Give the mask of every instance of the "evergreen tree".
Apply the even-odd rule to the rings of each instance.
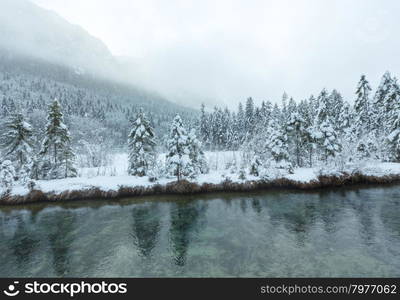
[[[304,147],[305,139],[307,136],[305,125],[305,120],[301,117],[299,113],[294,110],[291,110],[287,126],[287,130],[289,138],[289,142],[294,146],[292,146],[293,150],[291,151],[294,155],[295,159],[295,164],[300,167],[302,164],[301,158],[302,150]]]
[[[59,100],[54,100],[49,107],[45,135],[44,139],[42,143],[42,148],[39,154],[40,167],[40,177],[44,179],[57,179],[77,176],[77,171],[74,166],[75,159],[75,155],[72,150],[71,145],[71,139],[69,131],[67,127],[64,123],[63,116],[60,105]]]
[[[246,139],[250,139],[253,133],[255,124],[255,117],[254,102],[252,98],[250,97],[249,97],[246,102],[245,111],[245,131]]]
[[[190,154],[190,148],[188,144],[188,136],[183,124],[181,117],[178,115],[176,115],[171,126],[170,132],[169,139],[167,143],[168,152],[166,156],[166,166],[167,172],[171,175],[176,176],[178,181],[184,176],[189,176],[195,173],[194,169],[189,156]]]
[[[342,110],[345,103],[342,96],[338,91],[334,89],[330,95],[331,111],[332,119],[334,128],[337,132],[341,132],[341,127],[342,125],[340,121],[340,115]]]
[[[148,175],[149,169],[153,168],[155,164],[156,156],[155,148],[156,144],[154,140],[155,138],[154,131],[144,113],[140,111],[136,119],[133,123],[133,126],[129,134],[128,139],[129,159],[128,174],[135,176],[144,176]]]
[[[270,135],[266,143],[266,148],[272,156],[274,164],[276,168],[289,170],[290,173],[292,170],[292,166],[289,159],[288,146],[288,141],[287,136],[282,128],[278,125],[270,125],[269,131]]]
[[[250,170],[249,174],[255,176],[260,176],[261,172],[262,164],[260,158],[259,159],[258,155],[254,155],[250,164]]]
[[[330,106],[329,98],[325,89],[323,89],[318,98],[318,109],[316,119],[314,123],[315,129],[313,136],[317,139],[320,151],[320,155],[322,156],[323,160],[327,161],[329,157],[333,157],[341,151],[341,146],[334,128],[329,108]]]
[[[356,153],[355,155],[357,159],[361,161],[367,159],[377,159],[379,158],[378,153],[378,145],[377,145],[375,136],[371,133],[365,133],[359,140],[356,147]]]
[[[396,79],[394,78],[390,89],[387,94],[386,101],[388,109],[386,113],[387,123],[387,133],[388,131],[387,141],[389,153],[388,154],[390,161],[400,162],[400,88],[398,84]]]
[[[244,112],[242,103],[239,103],[237,117],[237,122],[238,134],[237,132],[238,137],[239,145],[244,142],[245,138],[245,133],[246,127],[245,129],[246,123],[246,117]]]
[[[338,140],[337,136],[331,122],[329,118],[328,118],[320,125],[319,130],[321,134],[321,135],[319,139],[320,143],[320,146],[323,152],[324,160],[327,161],[329,157],[334,157],[341,151],[342,147]]]
[[[211,142],[210,132],[210,128],[209,119],[205,111],[205,107],[204,102],[201,106],[200,125],[200,133],[201,139],[203,143],[207,148]]]
[[[9,160],[4,160],[0,165],[0,186],[1,186],[6,189],[9,189],[13,185],[15,178],[15,170],[11,161]]]
[[[190,164],[193,166],[189,169],[193,170],[193,173],[189,176],[194,177],[199,174],[203,174],[208,173],[209,170],[208,167],[204,152],[203,153],[201,142],[197,139],[194,128],[189,132],[188,138],[188,142],[189,154]]]
[[[328,94],[326,90],[327,89],[323,89],[317,99],[316,116],[315,125],[320,126],[324,121],[330,117],[330,112],[329,110],[330,106]]]
[[[303,124],[299,132],[302,143],[302,148],[304,151],[304,161],[308,162],[309,167],[312,167],[313,163],[313,156],[315,151],[316,143],[315,145],[314,126],[314,114],[315,112],[313,107],[315,99],[311,96],[308,101],[304,100],[300,103],[299,107],[299,111],[300,117],[303,121]]]
[[[371,129],[371,112],[369,94],[371,90],[369,83],[366,79],[365,75],[362,75],[357,87],[356,93],[357,97],[354,106],[354,110],[356,113],[356,117],[355,124],[357,131],[357,136],[360,138],[363,134],[368,133]]]
[[[372,125],[372,129],[375,133],[378,138],[383,136],[387,130],[385,114],[387,113],[387,104],[386,102],[388,93],[390,92],[392,85],[392,78],[390,72],[385,72],[378,87],[374,96],[373,103],[373,108],[374,121]]]
[[[264,102],[263,100],[261,110],[262,125],[265,126],[268,124],[272,115],[272,105],[270,101]]]
[[[18,180],[26,181],[32,165],[33,139],[33,133],[31,125],[26,122],[22,114],[14,114],[4,123],[4,132],[1,137],[2,157],[14,162],[14,165]]]

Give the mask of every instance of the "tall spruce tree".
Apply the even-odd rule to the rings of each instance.
[[[301,116],[298,112],[293,110],[290,114],[288,122],[287,127],[286,127],[289,139],[289,145],[291,145],[289,150],[293,155],[293,161],[296,166],[301,167],[302,165],[302,151],[304,147],[305,139],[307,136],[305,120]]]
[[[167,147],[168,151],[166,157],[166,169],[169,174],[177,177],[177,179],[179,182],[183,176],[189,176],[194,173],[193,166],[191,162],[190,156],[190,148],[188,142],[188,135],[181,118],[178,114],[173,121],[171,126],[169,138],[167,143]]]
[[[344,102],[342,95],[335,89],[331,92],[330,96],[331,109],[332,119],[335,130],[340,132],[341,130],[340,114],[342,110],[345,103]]]
[[[371,116],[372,112],[371,111],[369,95],[371,88],[367,80],[365,75],[362,75],[360,80],[357,86],[356,93],[357,97],[354,106],[354,110],[356,114],[356,118],[355,123],[358,139],[366,133],[370,132],[371,128]]]
[[[0,187],[7,189],[11,188],[14,183],[15,179],[15,169],[11,161],[9,160],[4,160],[4,161],[0,163]]]
[[[154,131],[144,113],[140,111],[132,125],[132,128],[128,136],[129,161],[128,170],[128,174],[135,176],[144,176],[148,175],[148,171],[155,166],[156,156],[155,146],[156,146]]]
[[[372,108],[374,117],[373,119],[374,121],[372,125],[372,129],[375,133],[376,137],[380,139],[387,134],[387,129],[388,129],[386,116],[387,110],[387,106],[386,99],[387,101],[387,96],[391,89],[393,80],[390,73],[387,71],[383,75],[380,83],[375,93],[373,100],[373,106]]]
[[[39,175],[41,179],[57,179],[77,176],[77,171],[74,166],[75,162],[75,155],[71,147],[71,137],[68,129],[64,122],[59,101],[56,98],[50,105],[48,111],[47,122],[44,140],[43,139],[41,150],[38,155],[39,163]]]
[[[391,86],[387,94],[386,99],[387,106],[388,108],[386,113],[387,123],[387,129],[388,137],[387,135],[388,153],[388,159],[392,161],[399,162],[400,160],[400,88],[397,82],[397,78],[394,78]]]
[[[4,124],[4,131],[0,139],[1,141],[1,150],[3,159],[7,159],[13,162],[16,174],[17,180],[25,181],[28,179],[30,171],[32,167],[33,143],[33,133],[32,126],[26,122],[22,114],[18,113],[11,116]]]
[[[292,173],[292,166],[290,162],[289,154],[288,149],[288,140],[287,136],[285,132],[279,124],[273,124],[271,123],[268,130],[270,134],[266,142],[265,146],[267,150],[270,154],[272,156],[275,167],[279,169],[285,169]]]
[[[204,146],[205,144],[205,147],[209,147],[211,142],[211,136],[209,120],[208,116],[205,110],[205,107],[204,102],[201,106],[200,125],[200,136]]]
[[[321,158],[325,161],[327,161],[329,157],[333,157],[341,151],[341,146],[334,128],[330,110],[330,105],[329,98],[325,89],[323,89],[318,98],[318,109],[316,119],[314,123],[315,129],[314,136],[318,142],[320,153]]]
[[[246,140],[251,139],[254,130],[255,122],[255,117],[254,102],[252,98],[250,97],[246,100],[245,113],[245,134]]]
[[[197,139],[196,134],[194,129],[192,129],[189,134],[188,137],[187,144],[188,142],[189,153],[189,157],[191,166],[190,170],[192,170],[192,174],[190,174],[191,177],[195,177],[199,174],[203,174],[208,173],[209,169],[207,163],[204,152],[203,151],[201,142]]]

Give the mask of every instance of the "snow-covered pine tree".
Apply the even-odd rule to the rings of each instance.
[[[341,130],[340,114],[342,110],[345,103],[342,96],[335,88],[331,93],[329,97],[330,97],[331,109],[332,118],[334,127],[337,132],[340,132]]]
[[[240,129],[238,119],[238,115],[233,113],[232,116],[232,122],[231,131],[232,129],[231,138],[231,144],[232,150],[237,150],[239,147],[240,143],[240,139],[239,135]]]
[[[246,100],[245,113],[245,133],[246,139],[251,139],[254,130],[255,122],[254,100],[250,97]]]
[[[13,165],[11,161],[9,160],[4,160],[0,165],[0,186],[1,186],[6,189],[8,189],[14,184],[15,178],[15,170]]]
[[[281,108],[279,111],[279,124],[284,127],[285,126],[286,126],[288,116],[287,113],[287,109],[288,95],[285,91],[284,94],[282,96],[281,104]],[[275,106],[274,109],[275,111]],[[277,107],[278,109],[278,106]]]
[[[246,119],[242,103],[239,103],[238,107],[237,120],[238,135],[238,139],[239,145],[244,142],[245,138],[245,129]]]
[[[292,166],[289,159],[288,146],[288,141],[287,136],[284,131],[279,124],[270,124],[268,129],[269,135],[265,147],[272,157],[273,158],[275,167],[279,169],[285,169],[292,173]]]
[[[394,78],[391,86],[389,91],[386,96],[386,101],[388,110],[386,114],[387,122],[387,130],[388,134],[387,138],[388,150],[388,156],[389,160],[393,161],[398,162],[400,161],[400,88],[397,82],[397,78]]]
[[[374,117],[373,120],[372,129],[375,133],[376,137],[381,137],[386,135],[389,129],[386,122],[387,104],[386,106],[387,95],[390,91],[392,84],[393,80],[390,73],[387,70],[384,74],[374,96],[373,101],[373,113]]]
[[[148,175],[148,171],[155,166],[156,156],[155,146],[156,146],[154,131],[144,113],[140,111],[132,125],[132,128],[128,136],[129,161],[128,170],[128,174],[135,176],[144,176]]]
[[[378,159],[379,157],[378,144],[377,146],[375,135],[371,132],[367,133],[365,133],[358,141],[356,148],[356,152],[355,157],[360,161],[367,159]]]
[[[320,147],[322,148],[323,154],[323,158],[326,162],[330,157],[334,157],[340,152],[342,148],[341,144],[340,144],[336,134],[331,122],[329,118],[328,118],[319,126],[319,130],[321,134],[319,141],[320,141]]]
[[[15,169],[17,179],[24,183],[29,177],[30,170],[32,166],[33,138],[33,133],[32,126],[26,122],[22,114],[18,113],[11,116],[9,118],[4,125],[4,131],[1,137],[1,149],[3,159],[6,159],[12,161]]]
[[[272,114],[272,103],[269,101],[264,102],[263,100],[261,110],[262,124],[264,126],[266,126],[268,124],[271,118]]]
[[[171,126],[169,138],[167,142],[167,146],[168,152],[166,156],[166,168],[167,172],[171,175],[176,176],[178,181],[184,176],[189,176],[194,173],[193,166],[189,156],[190,152],[190,148],[188,144],[188,136],[183,124],[181,117],[178,115],[176,115]]]
[[[75,155],[71,147],[71,137],[68,129],[64,122],[60,104],[56,98],[50,105],[48,111],[47,122],[44,140],[43,141],[41,150],[38,155],[40,172],[39,177],[43,179],[57,179],[77,176],[77,171],[74,166],[75,159]]]
[[[290,117],[293,113],[297,112],[297,105],[294,99],[291,97],[287,106],[287,117],[290,118]]]
[[[199,174],[203,174],[208,173],[209,169],[207,163],[204,152],[203,153],[201,142],[197,139],[196,134],[194,129],[192,129],[189,134],[188,137],[187,141],[189,150],[189,154],[190,164],[193,166],[189,169],[194,171],[193,172],[190,176],[193,177],[197,176]]]
[[[341,146],[338,139],[337,135],[335,131],[331,117],[331,113],[329,110],[330,105],[329,98],[325,89],[323,89],[318,98],[318,109],[316,118],[314,126],[316,130],[314,136],[318,142],[321,158],[325,161],[327,161],[329,157],[333,157],[341,151]]]
[[[210,129],[210,125],[209,118],[205,110],[205,107],[204,102],[201,106],[200,125],[200,136],[204,146],[209,148],[211,140],[210,133],[211,135]]]
[[[251,161],[250,165],[250,169],[249,174],[257,177],[261,175],[261,170],[260,170],[262,167],[262,163],[258,155],[254,155]]]
[[[360,138],[371,130],[371,111],[369,95],[371,88],[367,80],[365,75],[362,75],[360,80],[357,86],[356,93],[357,97],[354,106],[354,110],[356,115],[355,126],[358,138]]]
[[[286,129],[289,137],[289,142],[291,146],[288,153],[293,153],[292,161],[299,167],[303,166],[302,165],[302,150],[304,146],[305,140],[304,140],[307,136],[305,125],[305,120],[301,116],[296,110],[290,110],[290,113]]]
[[[301,101],[298,107],[298,112],[303,122],[300,133],[300,138],[302,142],[302,147],[303,152],[301,156],[303,160],[303,166],[307,161],[307,165],[312,168],[313,162],[313,158],[316,146],[314,134],[314,117],[315,111],[313,105],[315,100],[312,95],[309,100],[305,100]]]

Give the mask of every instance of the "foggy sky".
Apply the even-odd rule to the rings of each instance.
[[[100,38],[116,56],[132,57],[136,82],[160,92],[173,100],[196,106],[203,101],[209,105],[223,105],[236,106],[238,102],[251,96],[258,102],[264,100],[279,101],[284,91],[297,100],[319,93],[322,88],[338,89],[348,101],[353,101],[355,87],[362,73],[366,74],[374,89],[383,73],[387,70],[400,76],[399,41],[398,37],[400,1],[392,0],[276,0],[244,1],[226,0],[168,0],[32,0],[38,5],[55,11],[70,22],[81,26],[94,36]]]

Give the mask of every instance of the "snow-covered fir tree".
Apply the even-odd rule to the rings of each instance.
[[[129,174],[135,176],[144,176],[148,175],[148,171],[155,167],[156,155],[155,147],[156,145],[154,131],[149,121],[146,117],[144,113],[141,111],[132,125],[132,128],[129,134],[128,139],[129,160],[128,171]]]
[[[386,113],[388,112],[387,107],[387,96],[391,89],[393,80],[389,71],[385,72],[377,89],[374,96],[373,101],[373,107],[372,107],[374,118],[373,117],[372,129],[375,133],[376,137],[379,139],[386,135],[388,128],[387,124]]]
[[[320,146],[322,150],[323,160],[326,161],[330,158],[335,156],[341,152],[342,148],[341,144],[340,144],[336,133],[329,118],[327,118],[319,127],[320,134],[319,139]]]
[[[290,172],[292,171],[292,166],[290,162],[288,148],[288,140],[287,136],[282,128],[277,124],[271,124],[268,130],[269,132],[269,136],[266,142],[265,147],[272,157],[273,161],[273,166],[279,169],[284,169]]]
[[[77,171],[74,165],[75,161],[75,155],[71,147],[71,137],[68,129],[64,122],[60,104],[58,100],[54,100],[49,107],[48,111],[47,122],[44,139],[38,157],[38,174],[41,179],[55,179],[71,177],[77,177]]]
[[[340,118],[345,103],[341,94],[335,89],[331,92],[330,96],[331,110],[332,119],[335,130],[340,131],[342,126]]]
[[[251,161],[250,165],[250,169],[249,174],[255,176],[260,176],[262,172],[262,164],[261,159],[257,156],[259,155],[254,155]]]
[[[391,161],[400,162],[400,88],[395,77],[392,82],[391,86],[387,94],[386,101],[388,109],[386,116],[387,116],[387,131],[388,135],[386,140],[387,142],[389,152],[388,153],[388,159]]]
[[[193,170],[192,174],[190,174],[191,177],[195,177],[199,174],[204,174],[208,173],[209,170],[205,155],[203,151],[201,142],[197,139],[196,134],[194,129],[192,129],[189,134],[188,137],[187,142],[189,150],[189,156],[190,164],[193,166],[189,169]]]
[[[181,117],[178,114],[174,119],[171,126],[169,138],[167,142],[167,147],[168,151],[166,157],[166,168],[167,172],[171,175],[176,176],[178,181],[183,177],[190,176],[195,173],[194,167],[190,158],[190,148],[188,142],[188,135],[186,130],[184,127]]]
[[[24,183],[29,177],[30,171],[32,167],[33,145],[33,131],[32,127],[24,118],[22,114],[18,113],[11,116],[8,119],[4,124],[3,133],[0,138],[1,144],[1,151],[3,159],[12,161],[15,169],[17,179]]]
[[[289,111],[289,117],[286,129],[289,137],[289,141],[290,147],[289,151],[294,154],[292,155],[294,162],[298,167],[302,166],[302,152],[306,142],[307,134],[305,125],[305,121],[297,111],[294,109]]]
[[[355,101],[354,108],[356,115],[355,126],[357,130],[357,136],[360,138],[366,133],[370,132],[371,128],[371,120],[372,114],[369,95],[371,90],[369,83],[367,80],[365,75],[362,75],[360,80],[357,86],[356,93],[357,97]]]
[[[201,107],[200,114],[201,112],[200,119],[200,133],[201,139],[203,143],[206,147],[208,147],[211,141],[210,132],[209,119],[207,114],[206,113],[204,104],[202,104]]]
[[[4,160],[0,165],[0,186],[6,189],[7,189],[11,188],[14,183],[15,179],[15,170],[13,165],[11,161],[9,160]]]
[[[327,90],[323,89],[320,94],[318,98],[318,109],[316,118],[315,123],[315,131],[314,135],[318,143],[319,153],[323,161],[327,161],[329,158],[334,157],[341,151],[341,146],[336,132],[333,125],[330,109],[330,99],[327,94]]]

